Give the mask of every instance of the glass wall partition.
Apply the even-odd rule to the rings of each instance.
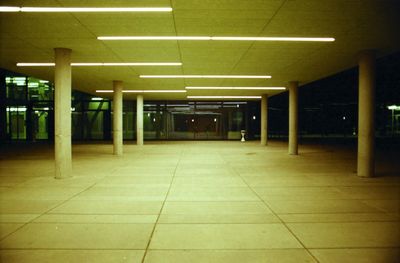
[[[45,105],[41,105],[39,104],[34,106],[33,107],[30,115],[31,121],[31,132],[32,140],[46,140],[51,138],[53,120],[52,121],[53,112],[52,108],[49,107]]]
[[[202,102],[180,101],[168,101],[166,102],[154,101],[144,103],[144,139],[151,139],[189,140],[207,140],[230,139],[241,139],[240,131],[246,129],[246,116],[249,102]]]
[[[26,125],[27,115],[27,107],[25,106],[10,106],[6,108],[7,114],[7,132],[12,140],[24,140],[27,138],[26,133],[27,129]]]
[[[72,116],[72,138],[75,140],[105,140],[111,138],[111,111],[110,100],[107,100],[100,98],[95,97],[88,101],[73,101],[71,110]]]
[[[124,101],[123,104],[123,138],[126,140],[132,140],[136,138],[136,102],[134,101]]]

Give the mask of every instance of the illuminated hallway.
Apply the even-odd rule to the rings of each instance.
[[[0,6],[0,262],[43,263],[89,262],[184,263],[346,262],[353,263],[400,263],[400,41],[400,0],[259,0],[255,1],[229,0],[190,1],[186,0],[117,1],[91,0],[2,0]]]
[[[258,142],[181,142],[148,142],[145,146],[124,145],[124,155],[120,157],[113,156],[111,144],[82,144],[73,146],[73,178],[54,180],[53,148],[49,145],[21,145],[2,149],[0,157],[1,207],[1,262],[271,262],[395,262],[399,258],[400,178],[395,176],[400,167],[395,161],[399,150],[377,151],[377,178],[361,178],[355,175],[356,165],[355,149],[351,147],[302,145],[299,156],[287,155],[287,143],[272,141],[268,147],[261,147]]]

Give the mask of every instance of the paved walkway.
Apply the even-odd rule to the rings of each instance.
[[[60,180],[53,179],[52,147],[32,147],[23,151],[4,150],[0,160],[0,234],[1,262],[159,262],[168,263],[191,262],[241,262],[398,262],[400,255],[400,176],[392,176],[400,173],[398,164],[382,159],[377,166],[383,177],[368,179],[355,176],[355,153],[344,148],[307,146],[300,147],[300,156],[288,156],[286,144],[274,142],[264,148],[256,142],[154,142],[141,147],[126,144],[124,156],[120,158],[111,155],[112,145],[75,145],[73,151],[74,178]]]

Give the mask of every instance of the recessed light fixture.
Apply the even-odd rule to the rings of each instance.
[[[169,7],[20,7],[4,6],[0,6],[0,12],[171,12],[173,8]]]
[[[55,66],[55,63],[17,63],[16,66],[21,67],[27,66],[34,67],[48,67]]]
[[[261,96],[187,96],[188,99],[261,99]]]
[[[188,90],[286,90],[286,88],[284,87],[184,87]]]
[[[186,90],[123,90],[124,93],[186,93]]]
[[[400,106],[395,105],[391,105],[386,107],[388,108],[387,109],[395,111],[393,110],[400,110]]]
[[[185,93],[188,91],[184,90],[124,90],[121,92],[126,93]],[[96,90],[97,93],[112,93],[115,91],[111,90]]]
[[[96,90],[96,93],[112,93],[115,91],[111,90]]]
[[[272,76],[264,75],[140,75],[140,78],[224,78],[243,79],[270,79],[271,77]]]
[[[201,40],[205,41],[208,40],[212,40],[211,37],[205,36],[100,36],[96,38],[99,40]]]
[[[180,62],[137,62],[117,63],[100,63],[94,62],[96,63],[71,63],[71,66],[180,66],[183,64]],[[40,67],[51,66],[55,66],[55,63],[17,63],[16,65],[19,67]]]
[[[330,37],[211,37],[211,40],[230,41],[296,41],[315,42],[331,42],[335,41],[335,39]]]
[[[207,36],[100,36],[96,38],[99,40],[200,40],[204,41],[205,40],[228,41],[291,41],[298,42],[296,41],[303,42],[331,42],[335,41],[335,38],[329,37],[229,37]]]

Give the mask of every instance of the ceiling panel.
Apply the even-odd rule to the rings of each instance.
[[[125,0],[52,0],[18,1],[2,0],[0,5],[35,6],[164,7],[172,5],[174,11],[170,13],[24,13],[0,13],[0,67],[49,80],[53,80],[54,68],[16,68],[15,62],[54,62],[54,47],[72,48],[72,61],[80,62],[183,62],[183,67],[116,67],[73,68],[73,87],[93,94],[96,89],[110,89],[114,79],[122,80],[127,89],[182,89],[186,86],[285,86],[289,80],[298,80],[303,84],[357,65],[357,52],[364,49],[376,49],[379,57],[400,50],[400,35],[397,28],[400,23],[400,2],[396,0],[257,0],[250,1],[236,0],[139,0],[135,1]],[[326,43],[222,41],[100,41],[95,38],[101,35],[109,35],[216,36],[287,36],[334,37],[337,41]],[[272,80],[209,79],[140,79],[139,74],[272,74]],[[193,91],[189,94],[204,95],[262,94],[262,91]],[[186,98],[181,94],[145,95],[148,99],[166,98],[173,99]],[[126,94],[125,98],[136,98],[131,94]]]
[[[69,13],[1,13],[0,28],[2,33],[8,33],[11,37],[32,38],[89,38],[94,36],[86,29]]]
[[[119,35],[160,35],[167,34],[165,35],[175,34],[175,31],[172,14],[170,13],[120,13],[117,15],[114,13],[93,14],[83,13],[75,13],[73,15],[79,22],[96,36]]]

